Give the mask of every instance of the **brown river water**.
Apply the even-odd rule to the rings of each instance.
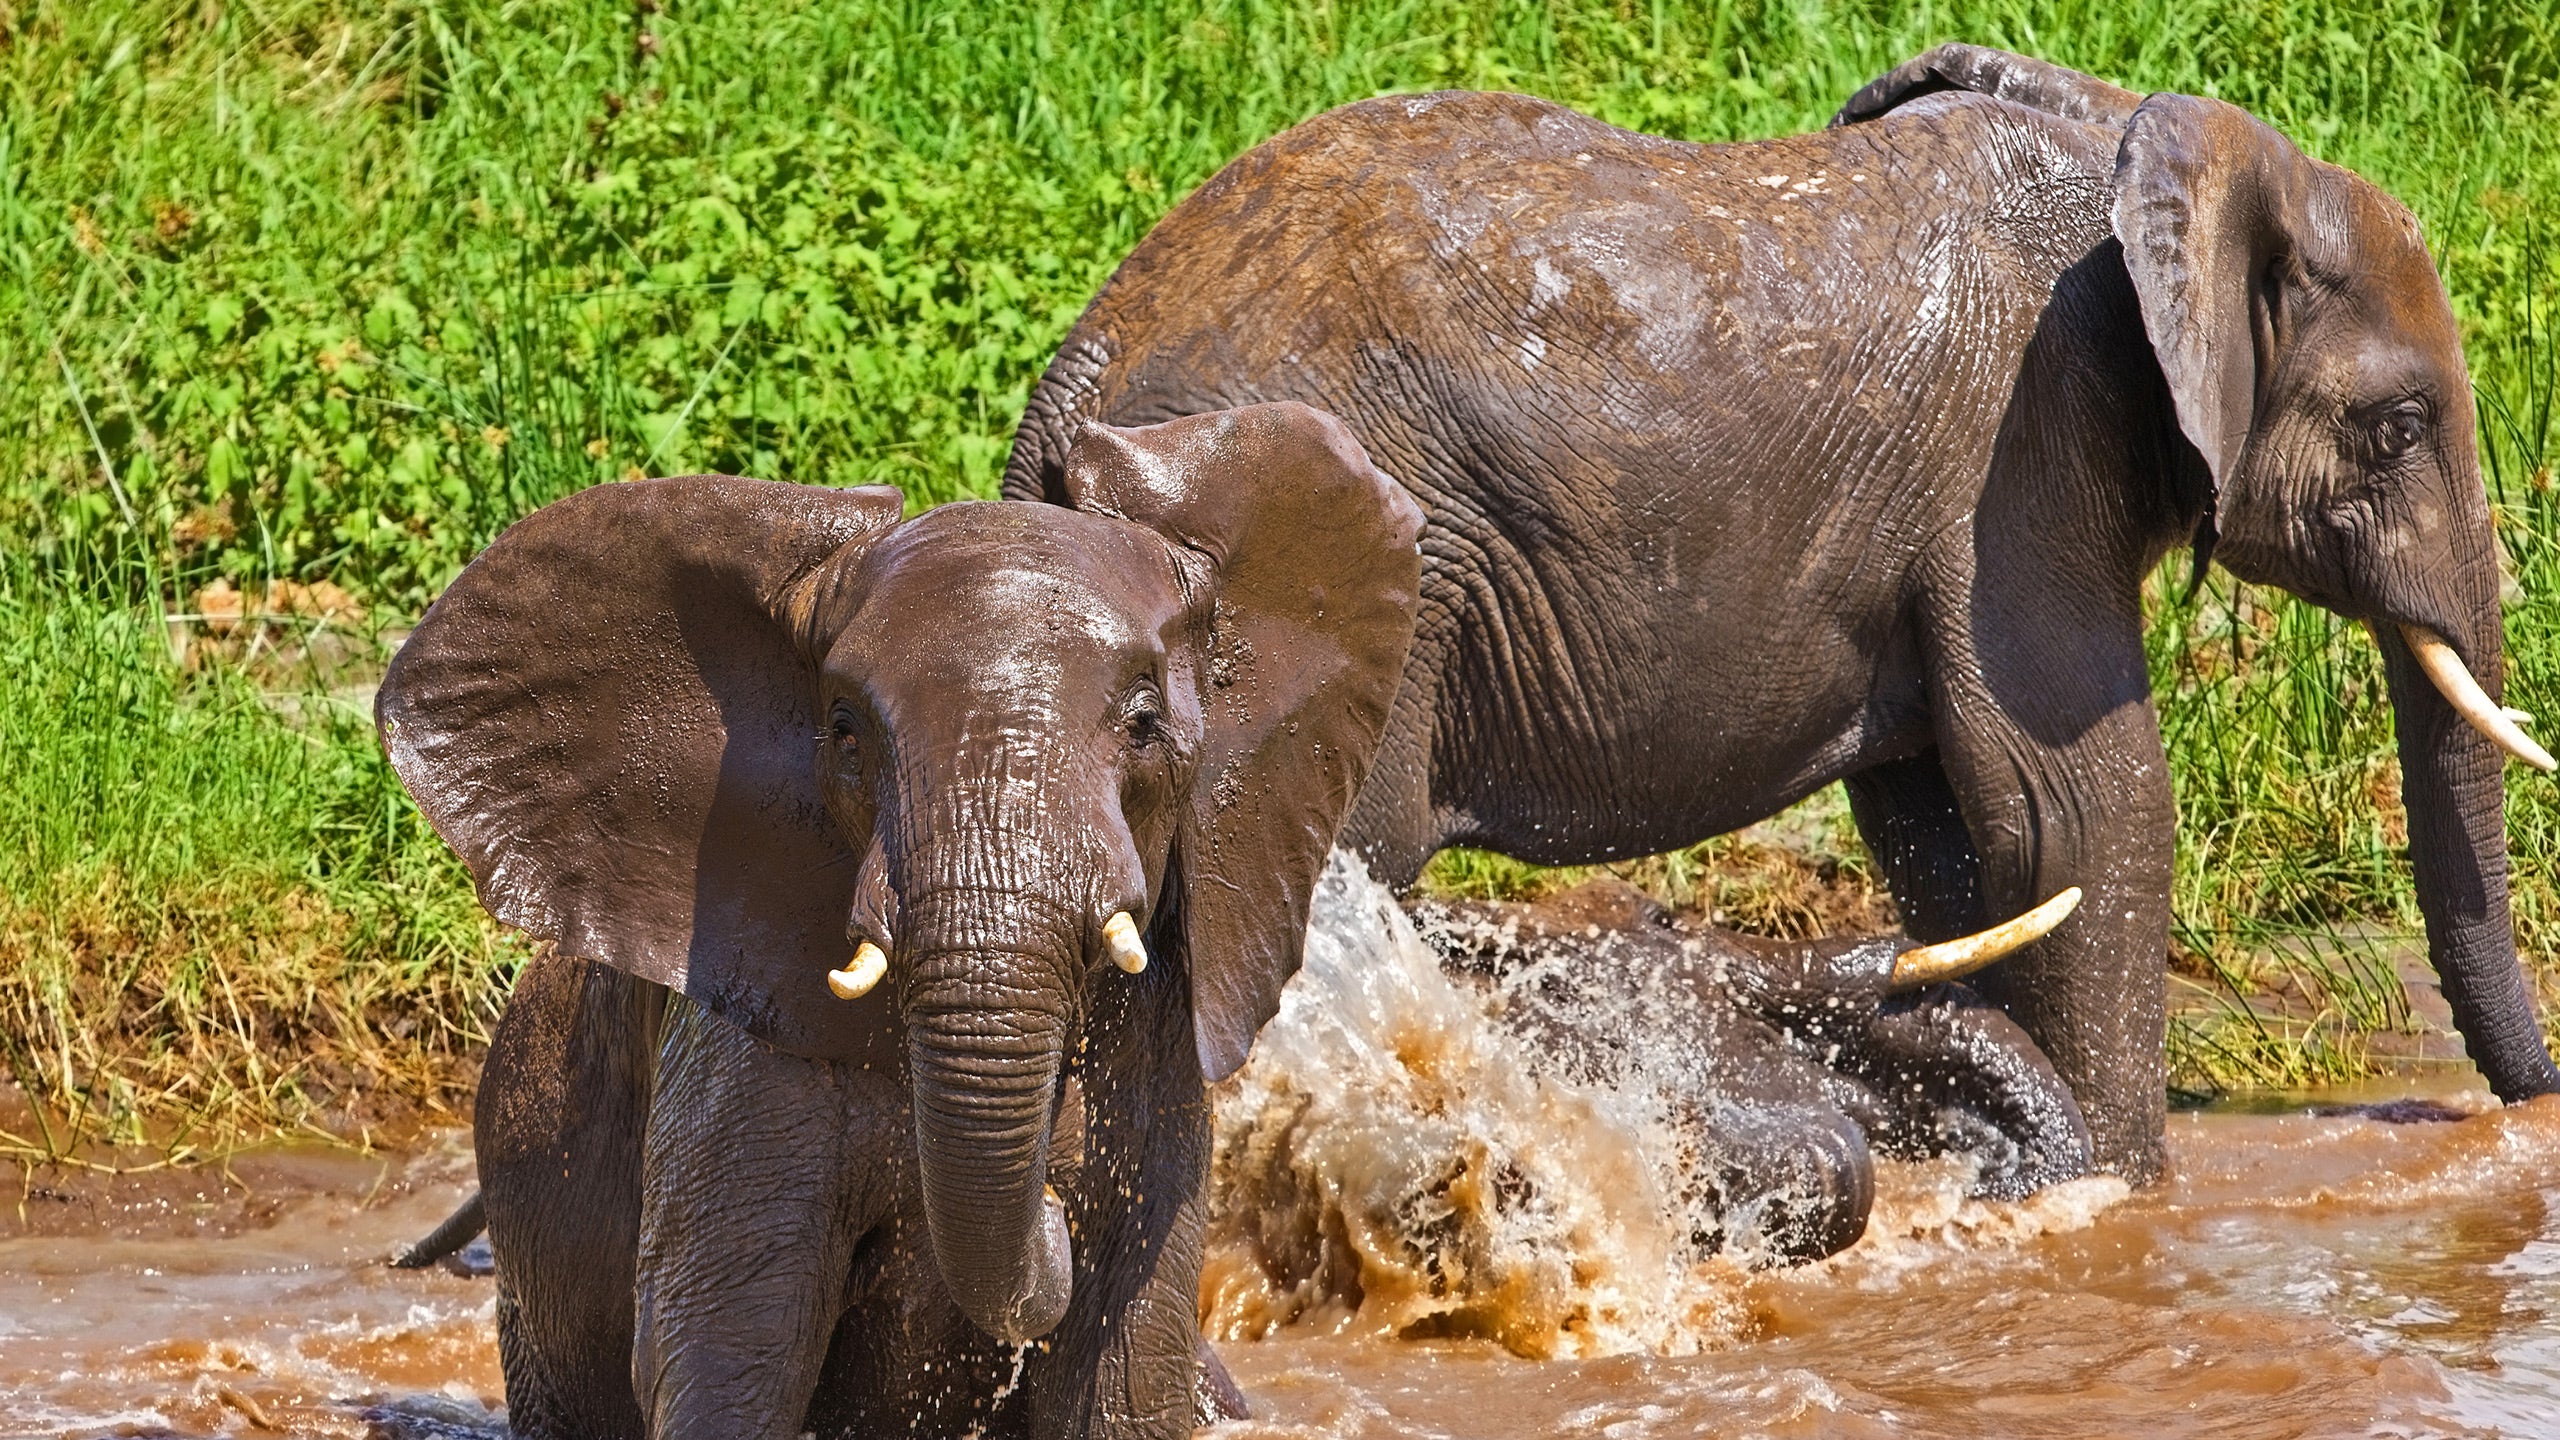
[[[1963,1161],[1886,1164],[1867,1238],[1840,1257],[1791,1271],[1751,1271],[1728,1256],[1696,1256],[1642,1086],[1602,1096],[1535,1081],[1484,1018],[1483,1000],[1447,984],[1366,895],[1334,878],[1303,976],[1245,1072],[1221,1097],[1216,1221],[1202,1314],[1258,1416],[1214,1431],[1224,1440],[1258,1437],[1803,1436],[2560,1436],[2560,1100],[2500,1110],[2454,1075],[2171,1117],[2169,1180],[2144,1193],[2092,1178],[2007,1205],[1965,1200]],[[487,1279],[385,1269],[382,1258],[431,1227],[470,1186],[467,1136],[434,1134],[400,1156],[306,1147],[237,1157],[230,1168],[117,1179],[0,1172],[0,1244],[0,1436],[367,1435],[366,1406],[396,1401],[409,1435],[478,1436],[501,1395]],[[2367,1108],[2311,1114],[2313,1099]],[[2427,1105],[2370,1108],[2421,1093]]]

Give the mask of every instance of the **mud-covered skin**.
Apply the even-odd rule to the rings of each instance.
[[[2016,1023],[1959,985],[1939,985],[1906,997],[1886,994],[1894,958],[1909,946],[1899,938],[1778,942],[1683,922],[1630,887],[1599,880],[1537,907],[1496,902],[1422,901],[1414,907],[1417,927],[1451,972],[1498,982],[1504,1022],[1571,1080],[1614,1085],[1630,1061],[1678,1085],[1670,1100],[1693,1144],[1695,1182],[1712,1198],[1725,1229],[1696,1239],[1790,1261],[1820,1258],[1856,1242],[1873,1200],[1873,1152],[1904,1159],[1961,1150],[1978,1158],[1974,1194],[2008,1200],[2089,1171],[2091,1138],[2070,1091]]]
[[[1382,754],[1345,830],[1382,880],[1408,881],[1441,845],[1476,844],[1547,864],[1658,853],[1757,820],[1838,779],[1915,936],[1941,940],[2074,884],[2088,899],[2069,923],[1980,982],[2032,1035],[2083,1103],[2102,1165],[2140,1180],[2156,1175],[2164,1110],[2164,979],[2175,812],[2141,644],[2140,584],[2169,549],[2195,538],[2236,573],[2378,624],[2400,740],[2416,890],[2435,963],[2475,1061],[2508,1099],[2560,1089],[2517,967],[2507,897],[2500,757],[2417,673],[2398,624],[2441,634],[2494,697],[2503,671],[2495,560],[2458,331],[2414,221],[2389,198],[2218,101],[2131,93],[2053,66],[1958,45],[1931,52],[1861,92],[1836,129],[1761,142],[1701,147],[1630,133],[1527,96],[1455,94],[1377,98],[1316,117],[1241,157],[1163,219],[1097,296],[1030,397],[1004,493],[1055,499],[1061,449],[1085,417],[1127,422],[1288,395],[1337,412],[1427,508],[1422,616]]]
[[[479,1100],[484,1203],[502,1277],[502,1350],[514,1423],[527,1436],[767,1437],[906,1431],[1052,1437],[1185,1435],[1231,1387],[1201,1351],[1196,1314],[1209,1134],[1204,1084],[1234,1069],[1297,962],[1314,879],[1375,748],[1412,628],[1420,513],[1332,418],[1294,403],[1082,436],[1069,466],[1075,505],[959,504],[904,521],[893,490],[834,491],[717,476],[598,487],[541,510],[500,537],[440,598],[389,668],[377,707],[394,765],[498,915],[548,944],[502,1024]]]

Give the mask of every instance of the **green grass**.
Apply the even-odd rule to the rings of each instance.
[[[1805,129],[1890,63],[1951,36],[2016,47],[2146,87],[2218,92],[2401,195],[2424,219],[2469,334],[2505,535],[2526,599],[2512,614],[2515,703],[2560,712],[2560,527],[2544,469],[2554,388],[2544,244],[2559,218],[2560,23],[2548,4],[2315,0],[1886,4],[1437,3],[1433,0],[973,5],[822,0],[0,0],[0,548],[11,557],[0,615],[0,750],[3,1012],[20,1077],[84,1115],[289,1124],[350,1089],[314,1059],[291,1085],[249,1083],[312,1054],[363,1055],[374,1015],[453,1037],[449,1052],[410,1045],[383,1076],[451,1075],[508,963],[349,717],[284,722],[219,662],[174,672],[155,616],[195,611],[204,586],[330,581],[396,628],[514,516],[582,485],[626,474],[716,469],[835,484],[890,480],[917,504],[990,493],[1027,386],[1086,297],[1161,212],[1239,150],[1322,108],[1382,91],[1452,86],[1530,89],[1651,131],[1710,141]],[[2316,612],[2218,580],[2195,604],[2162,603],[2153,645],[2187,822],[2177,895],[2188,968],[2246,989],[2270,933],[2412,923],[2387,797],[2388,729],[2368,642]],[[2189,1076],[2289,1080],[2358,1063],[2351,1042],[2287,1033],[2259,1045],[2204,1025],[2180,1041]],[[2538,960],[2560,917],[2548,862],[2560,793],[2520,776],[2514,786],[2520,929]],[[220,977],[280,971],[294,946],[306,991],[280,982],[262,1015],[331,1017],[270,1035],[242,1009],[230,1050],[203,1049]],[[2306,979],[2357,1024],[2390,1022],[2389,988],[2351,964]],[[1693,887],[1712,851],[1659,863],[1664,885]],[[178,1055],[233,1099],[179,1096]],[[143,953],[174,978],[157,990],[125,976]]]
[[[289,677],[292,660],[244,660],[251,643],[310,655],[325,621],[284,620],[216,641],[197,636],[192,675],[172,655],[173,628],[75,585],[16,563],[0,566],[0,716],[8,719],[9,772],[0,796],[0,1059],[32,1103],[0,1118],[0,1151],[68,1153],[90,1139],[183,1155],[218,1151],[244,1129],[327,1122],[339,1134],[456,1106],[518,953],[481,918],[458,867],[403,796],[361,707],[319,691],[298,694],[290,716],[248,672]]]

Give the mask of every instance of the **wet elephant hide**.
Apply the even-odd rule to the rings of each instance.
[[[1635,134],[1525,95],[1385,96],[1316,117],[1242,156],[1166,216],[1096,296],[1033,391],[1004,481],[1009,497],[1058,499],[1057,459],[1084,420],[1139,421],[1284,395],[1332,409],[1427,509],[1421,618],[1388,735],[1344,835],[1389,883],[1409,881],[1440,846],[1467,843],[1550,865],[1640,857],[1734,829],[1845,780],[1859,827],[1915,936],[1957,935],[2071,884],[2090,898],[2071,923],[1979,982],[2034,1038],[2083,1103],[2102,1166],[2146,1180],[2160,1165],[2173,800],[2143,647],[2142,584],[2176,545],[2374,626],[2396,716],[2415,885],[2433,960],[2474,1059],[2506,1099],[2560,1089],[2515,960],[2498,750],[2503,665],[2496,558],[2458,329],[2414,219],[2384,194],[2221,101],[2132,92],[2028,58],[1947,45],[1878,80],[1822,133],[1704,146]]]
[[[1691,1238],[1702,1247],[1790,1262],[1818,1258],[1853,1244],[1864,1231],[1873,1194],[1872,1154],[1908,1159],[1958,1152],[1974,1159],[1973,1195],[2007,1201],[2089,1170],[2090,1134],[2070,1092],[2020,1027],[1959,984],[1888,995],[1893,956],[1907,945],[1893,938],[1772,941],[1687,922],[1621,882],[1599,880],[1537,905],[1427,899],[1412,907],[1417,930],[1450,972],[1489,987],[1505,1024],[1565,1080],[1614,1088],[1642,1069],[1642,1082],[1662,1090],[1691,1155],[1692,1184],[1709,1197],[1723,1228]]]

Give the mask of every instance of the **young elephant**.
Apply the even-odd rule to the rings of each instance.
[[[1072,506],[950,505],[901,524],[898,494],[703,477],[598,487],[548,507],[504,534],[435,604],[389,670],[377,713],[394,765],[498,917],[556,950],[527,972],[485,1071],[477,1129],[511,1414],[522,1435],[784,1436],[862,1432],[1175,1435],[1192,1427],[1208,1082],[1234,1070],[1297,963],[1313,881],[1374,751],[1412,628],[1419,511],[1329,415],[1283,403],[1134,430],[1090,428],[1067,461]]]
[[[1989,931],[1928,947],[1894,936],[1777,942],[1684,922],[1630,886],[1598,880],[1541,905],[1424,901],[1413,912],[1419,933],[1449,970],[1494,986],[1504,1023],[1544,1062],[1575,1083],[1648,1087],[1662,1098],[1685,1140],[1689,1187],[1718,1225],[1695,1242],[1784,1263],[1824,1257],[1863,1235],[1874,1193],[1872,1159],[1966,1152],[1975,1158],[1974,1195],[2011,1200],[2090,1170],[2090,1134],[2069,1089],[2015,1022],[1953,982],[2053,930],[2079,901],[2073,890]]]
[[[2070,884],[2090,898],[2066,925],[1981,979],[2074,1087],[2104,1166],[2143,1181],[2161,1165],[2173,798],[2143,650],[2142,582],[2178,544],[2373,627],[2396,720],[2414,889],[2432,960],[2474,1062],[2509,1101],[2560,1089],[2514,949],[2500,762],[2554,763],[2505,713],[2498,567],[2459,330],[2414,217],[2376,188],[2218,99],[2132,92],[2017,55],[1946,45],[1862,90],[1831,130],[1763,142],[1696,146],[1628,132],[1525,95],[1382,96],[1311,119],[1240,158],[1169,212],[1102,289],[1032,393],[1004,483],[1008,497],[1055,497],[1065,439],[1084,418],[1133,423],[1254,400],[1299,399],[1334,410],[1428,509],[1421,619],[1380,761],[1343,833],[1382,880],[1407,882],[1440,845],[1479,844],[1548,865],[1652,854],[1751,822],[1841,780],[1913,933],[1951,936]]]

